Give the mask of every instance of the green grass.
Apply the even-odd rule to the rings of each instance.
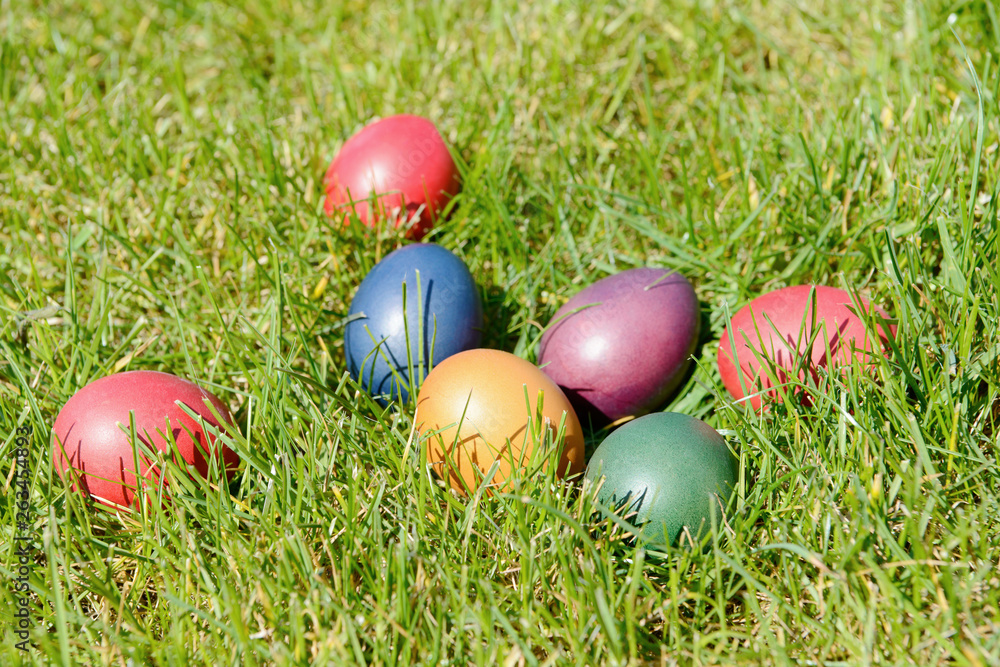
[[[996,463],[1000,396],[998,203],[1000,7],[992,1],[591,2],[237,2],[0,2],[0,461],[0,577],[12,582],[17,565],[12,474],[15,427],[33,425],[31,505],[35,520],[31,652],[15,650],[12,585],[0,586],[0,664],[162,665],[362,664],[1000,664],[1000,476]],[[645,264],[677,268],[695,282],[705,323],[692,377],[665,408],[702,418],[724,433],[743,464],[741,485],[726,522],[705,551],[632,549],[591,519],[592,505],[576,486],[529,478],[508,495],[457,498],[438,486],[412,440],[410,410],[380,410],[345,377],[341,327],[355,286],[398,239],[340,227],[322,214],[321,175],[342,141],[372,118],[405,111],[432,117],[460,157],[465,186],[451,217],[429,237],[465,259],[483,290],[487,344],[534,360],[541,328],[574,292],[613,272]],[[230,404],[241,427],[225,436],[245,462],[230,489],[179,482],[171,507],[129,516],[91,510],[52,473],[50,428],[63,402],[92,379],[126,369],[166,370],[199,382]],[[727,318],[749,299],[773,288],[810,281],[851,288],[880,304],[899,322],[896,347],[872,379],[859,372],[829,382],[811,407],[787,403],[761,417],[734,405],[721,388],[714,355]]]

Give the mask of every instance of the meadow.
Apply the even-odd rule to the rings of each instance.
[[[1000,665],[1000,391],[998,199],[1000,8],[991,0],[747,0],[472,2],[252,0],[234,4],[188,0],[4,0],[0,10],[0,664],[117,665],[497,664]],[[322,174],[344,140],[372,119],[399,113],[426,115],[441,129],[460,165],[464,189],[429,238],[461,256],[476,278],[485,304],[484,344],[535,361],[540,334],[558,307],[587,284],[624,269],[647,265],[677,269],[695,284],[703,320],[692,372],[664,409],[699,417],[723,433],[742,465],[736,497],[705,549],[636,547],[593,517],[593,503],[578,485],[543,475],[520,480],[511,492],[462,498],[441,487],[413,437],[412,404],[379,408],[345,374],[343,322],[355,288],[375,263],[403,241],[391,230],[345,226],[323,214]],[[230,406],[240,427],[223,436],[244,462],[232,485],[197,484],[173,468],[173,502],[130,514],[91,507],[53,473],[49,435],[60,406],[90,380],[135,368],[168,371],[202,384]],[[714,355],[729,317],[751,299],[774,288],[809,282],[850,289],[886,309],[899,328],[891,351],[873,372],[824,377],[808,406],[790,399],[759,415],[733,402],[722,387]],[[30,427],[31,647],[21,651],[13,617],[19,564],[14,484],[16,435]],[[607,435],[597,430],[587,438],[590,451]]]

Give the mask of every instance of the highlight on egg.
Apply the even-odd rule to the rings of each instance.
[[[416,392],[434,365],[459,352],[477,347],[481,340],[483,321],[481,298],[476,284],[467,266],[453,253],[437,244],[419,243],[399,248],[378,262],[361,282],[351,303],[344,332],[345,355],[348,369],[353,379],[383,406],[394,400],[405,402]]]
[[[667,269],[642,267],[624,271],[598,281],[578,293],[559,309],[540,340],[538,364],[564,391],[582,416],[587,415],[596,423],[613,422],[628,416],[640,416],[663,404],[676,389],[684,377],[698,338],[700,315],[699,303],[691,283],[682,275]]]
[[[895,335],[896,326],[889,324],[887,313],[863,299],[859,299],[860,313],[856,308],[850,293],[844,290],[820,285],[797,285],[776,290],[756,298],[737,312],[721,336],[717,358],[720,374],[725,387],[734,398],[748,403],[757,411],[790,390],[807,403],[811,400],[801,389],[804,384],[820,382],[820,369],[831,371],[851,365],[855,361],[867,371],[873,371],[880,357],[889,351],[889,339]],[[867,326],[865,319],[874,320],[874,330]]]
[[[454,355],[435,367],[425,380],[418,396],[414,423],[434,472],[458,492],[474,492],[485,479],[493,490],[509,488],[509,481],[515,476],[546,468],[549,460],[558,459],[555,477],[575,476],[583,471],[584,441],[581,426],[573,407],[558,386],[534,365],[508,352],[486,349],[474,349]],[[559,445],[561,433],[561,451],[546,450],[546,445]]]
[[[225,429],[205,403],[207,399],[224,422],[233,423],[229,410],[217,397],[192,382],[167,373],[148,371],[129,371],[108,376],[89,383],[74,394],[61,409],[55,421],[52,437],[52,458],[55,471],[74,488],[107,506],[127,508],[133,505],[139,488],[145,493],[153,493],[163,480],[157,464],[142,452],[143,445],[151,452],[176,452],[183,464],[203,478],[207,478],[212,467],[225,473],[226,482],[233,478],[239,463],[239,456],[217,439],[215,433]],[[131,439],[130,412],[134,417],[136,443]],[[195,420],[181,407],[181,403],[197,415]]]

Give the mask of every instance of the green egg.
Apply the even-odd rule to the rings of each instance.
[[[655,413],[630,421],[612,433],[594,452],[586,472],[586,478],[592,485],[605,478],[596,497],[600,504],[623,518],[640,541],[653,545],[676,544],[685,528],[696,541],[710,530],[713,504],[716,520],[720,521],[738,480],[739,464],[718,432],[701,420],[680,413]]]

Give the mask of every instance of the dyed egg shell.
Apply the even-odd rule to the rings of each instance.
[[[383,406],[397,398],[405,403],[434,365],[455,354],[479,346],[483,324],[481,300],[476,284],[466,265],[452,253],[437,244],[414,244],[393,251],[379,262],[362,281],[349,308],[349,322],[345,328],[345,350],[348,369],[354,379]]]
[[[327,215],[342,215],[346,223],[352,210],[366,226],[373,227],[381,220],[393,220],[396,227],[407,226],[407,235],[417,241],[430,230],[440,212],[460,189],[458,170],[445,142],[432,122],[424,118],[410,115],[397,115],[372,123],[347,140],[330,165],[324,179],[326,198],[324,206]]]
[[[498,460],[498,467],[490,483],[506,489],[504,482],[531,463],[541,443],[554,438],[560,426],[564,424],[564,444],[556,473],[558,477],[578,474],[583,470],[584,442],[581,426],[574,409],[558,386],[533,364],[507,352],[487,349],[476,349],[460,353],[442,362],[428,375],[418,395],[415,421],[416,427],[426,444],[427,458],[438,475],[449,480],[452,488],[461,491],[477,489],[484,476]],[[541,413],[536,412],[539,399],[542,403]]]
[[[207,398],[222,418],[231,424],[232,418],[227,408],[217,397],[193,383],[170,374],[150,371],[132,371],[112,375],[93,381],[75,393],[58,413],[53,430],[53,460],[56,472],[64,479],[69,475],[74,487],[106,505],[128,507],[132,505],[139,479],[143,480],[143,490],[152,494],[159,479],[159,470],[143,454],[140,448],[135,455],[129,434],[131,410],[134,414],[136,435],[152,451],[170,451],[171,445],[165,433],[171,432],[180,457],[203,477],[208,476],[210,459],[216,457],[218,469],[226,471],[227,479],[231,479],[239,462],[239,455],[221,443],[176,403],[182,403],[209,424],[221,430],[221,425],[204,403]],[[139,470],[134,467],[138,458]]]
[[[855,357],[866,367],[873,368],[877,355],[882,355],[888,346],[888,338],[895,335],[895,326],[877,326],[875,334],[866,330],[864,321],[855,313],[851,295],[843,290],[825,286],[802,285],[783,288],[758,297],[742,308],[732,317],[730,326],[722,333],[718,354],[718,363],[723,384],[735,399],[746,399],[755,410],[779,396],[784,384],[797,377],[801,383],[809,379],[819,381],[818,368],[833,369],[850,364]],[[877,320],[888,316],[876,306],[874,314]],[[861,305],[867,311],[873,307],[863,299]],[[803,393],[802,399],[808,403],[808,397]]]
[[[582,290],[558,310],[549,329],[544,333],[540,341],[539,364],[570,398],[581,414],[588,413],[598,422],[645,414],[663,403],[682,380],[696,343],[699,329],[699,304],[692,286],[682,275],[665,269],[636,268],[605,278]]]
[[[695,542],[710,529],[713,506],[717,522],[721,524],[724,510],[738,481],[739,464],[718,432],[703,421],[678,413],[654,413],[624,424],[608,436],[595,451],[587,467],[586,478],[591,484],[601,483],[596,499],[608,510],[615,512],[641,541],[656,545],[676,544],[685,528]]]

